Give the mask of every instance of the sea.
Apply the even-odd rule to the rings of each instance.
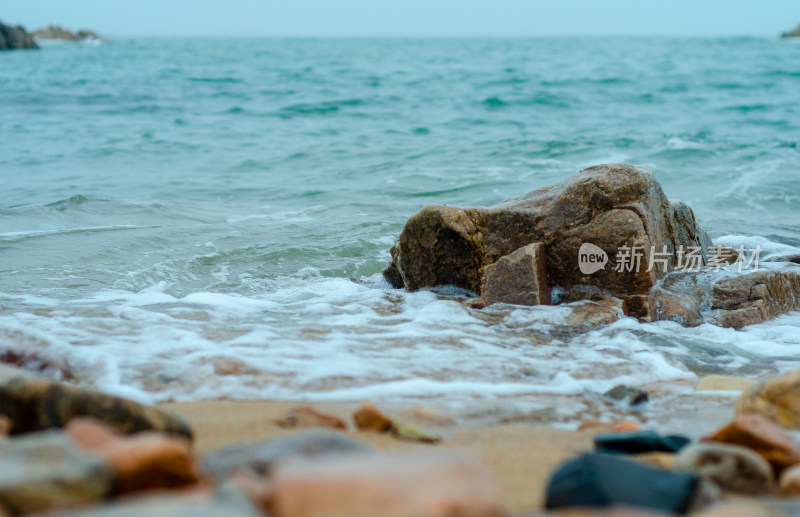
[[[651,167],[669,198],[687,201],[716,244],[762,248],[761,258],[800,252],[800,43],[767,38],[563,37],[504,39],[378,39],[119,38],[101,46],[71,43],[44,46],[40,51],[0,52],[0,356],[58,379],[147,402],[231,399],[394,402],[441,407],[458,416],[571,426],[587,418],[665,418],[682,408],[731,403],[724,393],[704,400],[693,392],[699,378],[712,373],[760,379],[800,367],[800,312],[737,331],[706,324],[689,329],[672,322],[640,323],[633,318],[579,332],[565,324],[564,307],[500,305],[477,311],[466,305],[472,294],[448,287],[414,292],[392,289],[380,274],[407,219],[426,205],[487,206],[561,180],[591,165],[622,162]],[[601,396],[620,383],[649,389],[650,401],[638,414]]]

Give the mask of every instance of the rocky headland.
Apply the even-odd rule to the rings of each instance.
[[[0,51],[4,50],[25,49],[39,49],[32,35],[27,32],[23,26],[12,26],[6,25],[0,22]]]
[[[486,208],[460,208],[443,205],[427,206],[408,220],[392,252],[392,260],[383,275],[394,287],[412,289],[453,285],[481,295],[470,303],[476,309],[495,303],[574,306],[578,302],[603,302],[645,322],[669,320],[688,326],[710,323],[735,329],[772,319],[788,312],[800,310],[800,269],[791,257],[770,257],[770,261],[760,261],[760,249],[744,250],[715,246],[695,219],[692,209],[681,201],[669,200],[650,169],[624,164],[592,166],[560,182]]]
[[[33,32],[33,36],[39,40],[52,40],[75,41],[84,41],[88,40],[104,42],[108,40],[96,32],[88,29],[84,29],[74,32],[57,25],[50,25],[47,27],[38,29]]]
[[[789,38],[800,37],[800,26],[798,26],[798,27],[790,31],[785,32],[781,34],[782,39],[783,38]]]

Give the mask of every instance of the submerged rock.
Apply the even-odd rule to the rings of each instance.
[[[709,442],[691,445],[684,448],[676,457],[672,469],[682,471],[688,471],[713,481],[723,489],[741,493],[754,494],[762,494],[774,492],[775,486],[775,478],[770,464],[762,457],[746,447]]]
[[[649,393],[645,390],[638,388],[625,385],[618,385],[605,393],[604,394],[605,397],[618,401],[623,402],[630,406],[633,406],[647,402],[649,399]]]
[[[649,294],[650,317],[652,321],[668,320],[677,322],[685,326],[695,326],[705,323],[712,323],[724,327],[739,329],[748,325],[761,323],[790,312],[800,310],[800,271],[793,270],[771,269],[731,276],[711,273],[685,272],[671,274],[653,288]]]
[[[453,285],[475,292],[479,291],[485,268],[518,249],[533,243],[543,243],[549,286],[567,293],[574,286],[590,285],[604,290],[613,296],[644,294],[675,264],[674,252],[678,246],[697,249],[701,261],[705,262],[711,241],[697,224],[690,208],[681,202],[668,201],[652,172],[646,168],[623,164],[611,164],[588,168],[560,183],[542,188],[487,208],[459,208],[437,205],[428,206],[409,219],[400,236],[388,274],[390,279],[398,273],[409,290],[442,285]],[[585,273],[579,267],[579,249],[587,243],[592,245],[594,264],[631,252],[631,263],[621,268],[606,267]],[[660,252],[667,250],[666,269],[658,264],[648,269],[651,246]],[[641,251],[640,267],[636,268],[634,246]]]
[[[55,382],[33,378],[15,377],[0,384],[0,406],[2,412],[13,421],[12,434],[19,434],[63,427],[75,417],[92,417],[121,432],[127,434],[145,431],[159,431],[192,440],[192,432],[187,423],[179,416],[152,406],[145,406],[127,399]]]
[[[800,369],[768,380],[745,392],[738,401],[736,410],[737,414],[758,414],[777,422],[783,426],[792,429],[800,430]]]
[[[0,504],[16,514],[96,502],[111,492],[113,475],[109,466],[99,457],[81,451],[64,433],[48,432],[28,437],[12,439],[0,442]]]
[[[0,22],[0,51],[4,50],[23,49],[38,49],[39,47],[34,40],[32,35],[28,33],[22,26],[17,26],[15,27],[6,25]]]

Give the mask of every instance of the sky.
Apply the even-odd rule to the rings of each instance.
[[[0,0],[0,19],[6,23],[21,24],[31,30],[54,22],[71,29],[90,28],[110,36],[407,36],[520,36],[599,35],[752,36],[776,37],[780,32],[794,28],[800,21],[800,2],[794,0],[630,0],[212,0]]]

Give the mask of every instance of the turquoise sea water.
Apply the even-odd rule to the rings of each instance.
[[[669,197],[686,200],[714,239],[727,243],[761,244],[767,254],[800,251],[800,44],[766,39],[554,38],[532,39],[134,39],[97,46],[66,44],[0,55],[0,348],[32,352],[66,365],[80,383],[149,400],[226,397],[331,398],[421,398],[544,407],[556,396],[576,396],[592,411],[601,411],[591,395],[617,383],[688,382],[709,371],[759,377],[799,365],[800,316],[792,315],[739,332],[707,326],[686,330],[670,323],[644,326],[630,319],[581,335],[563,330],[558,308],[504,308],[481,312],[466,308],[459,293],[391,291],[379,274],[406,219],[426,204],[488,205],[562,179],[592,164],[626,162],[652,167]]]

